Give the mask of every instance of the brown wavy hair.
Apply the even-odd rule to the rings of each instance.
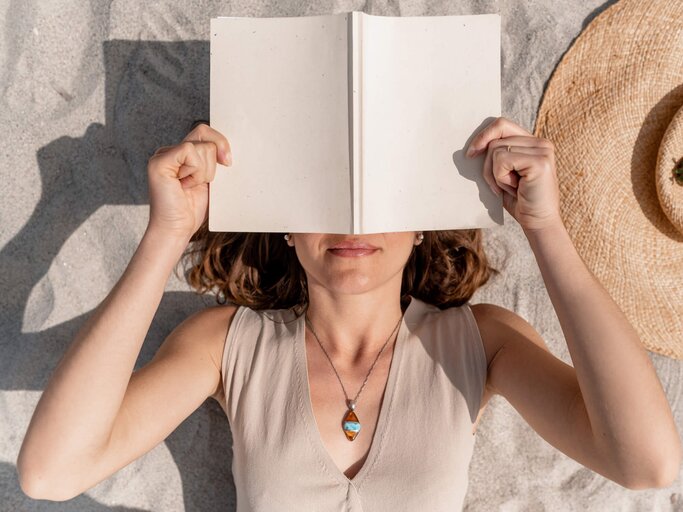
[[[192,237],[181,259],[185,279],[197,294],[214,293],[218,304],[232,303],[257,310],[274,309],[305,309],[309,303],[306,274],[293,248],[289,247],[281,233],[210,232],[206,220]],[[488,281],[492,274],[500,271],[490,265],[484,252],[481,228],[461,230],[423,231],[424,238],[421,244],[415,246],[404,267],[401,289],[401,306],[408,305],[410,295],[443,309],[461,305],[469,300],[477,289]]]

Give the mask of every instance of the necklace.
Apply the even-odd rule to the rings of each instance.
[[[320,341],[311,324],[306,313],[305,319],[315,338],[323,351],[338,379],[340,383],[346,399],[347,409],[341,423],[343,431],[349,441],[353,441],[360,431],[361,425],[359,420],[354,410],[357,400],[365,385],[374,367],[386,346],[403,319],[403,314],[382,347],[366,376],[358,392],[352,401],[349,399],[342,381],[327,352]]]

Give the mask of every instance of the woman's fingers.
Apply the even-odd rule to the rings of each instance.
[[[148,176],[150,200],[150,215],[149,226],[164,233],[185,238],[187,234],[194,234],[205,218],[208,204],[208,184],[214,179],[218,160],[228,165],[232,164],[226,156],[218,156],[219,151],[229,155],[231,151],[229,143],[224,136],[205,124],[199,124],[193,128],[183,141],[174,146],[163,146],[157,149],[148,162]]]
[[[158,161],[155,166],[162,174],[179,179],[184,188],[203,183],[213,181],[216,171],[216,156],[217,146],[211,142],[194,142],[186,141],[174,146],[169,146],[158,149],[150,160],[154,159]]]
[[[516,191],[516,177],[512,172],[513,178],[508,177],[499,184],[493,174],[493,150],[500,146],[516,145],[521,147],[533,145],[533,135],[512,121],[503,117],[499,117],[489,124],[470,141],[466,154],[470,158],[482,153],[486,152],[483,169],[483,176],[486,182],[496,195],[501,196],[504,190],[514,195]]]
[[[226,137],[216,130],[211,127],[207,124],[202,123],[195,126],[186,136],[182,141],[201,142],[209,142],[215,144],[216,148],[216,159],[224,165],[232,165],[232,151],[229,142]]]
[[[534,137],[531,133],[512,121],[504,117],[498,117],[488,125],[471,140],[465,156],[471,157],[481,152],[486,149],[492,140],[516,136],[529,136]]]
[[[526,171],[533,160],[526,156],[531,155],[541,155],[547,152],[547,148],[524,145],[532,142],[528,138],[520,140],[516,137],[492,141],[485,159],[483,172],[485,180],[491,188],[497,187],[514,195],[518,184],[519,177],[525,175]],[[510,151],[506,150],[510,145]],[[517,139],[516,144],[513,139]]]
[[[496,195],[501,196],[504,190],[515,195],[518,177],[514,171],[518,171],[522,167],[508,167],[505,171],[494,176],[494,156],[501,152],[511,153],[513,145],[518,154],[522,152],[533,152],[538,140],[534,136],[522,135],[514,135],[514,133],[527,134],[526,130],[503,118],[499,118],[473,138],[468,147],[467,156],[472,157],[486,151],[483,167],[483,178]],[[493,137],[496,135],[502,135],[502,137]],[[510,152],[506,151],[510,145]],[[510,161],[508,156],[505,161]]]
[[[185,154],[186,158],[183,162],[177,161],[181,164],[178,170],[178,178],[184,186],[193,186],[198,184],[211,182],[214,178],[216,170],[216,154],[217,148],[215,144],[211,142],[192,142],[186,141],[179,145],[187,147],[187,153],[179,152],[177,154],[179,158]]]
[[[503,190],[510,193],[504,197],[503,205],[524,229],[536,229],[559,219],[559,192],[554,154],[555,150],[554,145],[550,140],[534,136],[515,123],[504,118],[498,118],[472,139],[466,154],[470,158],[486,151],[483,169],[483,175],[486,182],[497,195],[501,196]]]

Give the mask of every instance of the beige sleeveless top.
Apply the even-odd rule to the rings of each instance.
[[[338,468],[324,446],[316,425],[310,399],[305,350],[305,319],[288,309],[258,311],[242,306],[238,308],[228,331],[222,361],[222,377],[226,397],[222,406],[228,418],[233,438],[233,474],[236,490],[237,511],[312,511],[395,512],[399,510],[450,511],[461,510],[468,485],[468,470],[475,439],[472,429],[478,413],[486,378],[486,358],[476,322],[468,304],[444,310],[412,297],[399,328],[377,425],[368,455],[360,471],[351,480]]]

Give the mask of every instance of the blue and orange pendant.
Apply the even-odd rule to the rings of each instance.
[[[349,408],[345,414],[342,423],[342,428],[346,436],[349,441],[353,441],[356,437],[360,431],[361,425],[357,416],[354,411],[355,407],[355,402],[351,400],[348,400],[348,406]]]

